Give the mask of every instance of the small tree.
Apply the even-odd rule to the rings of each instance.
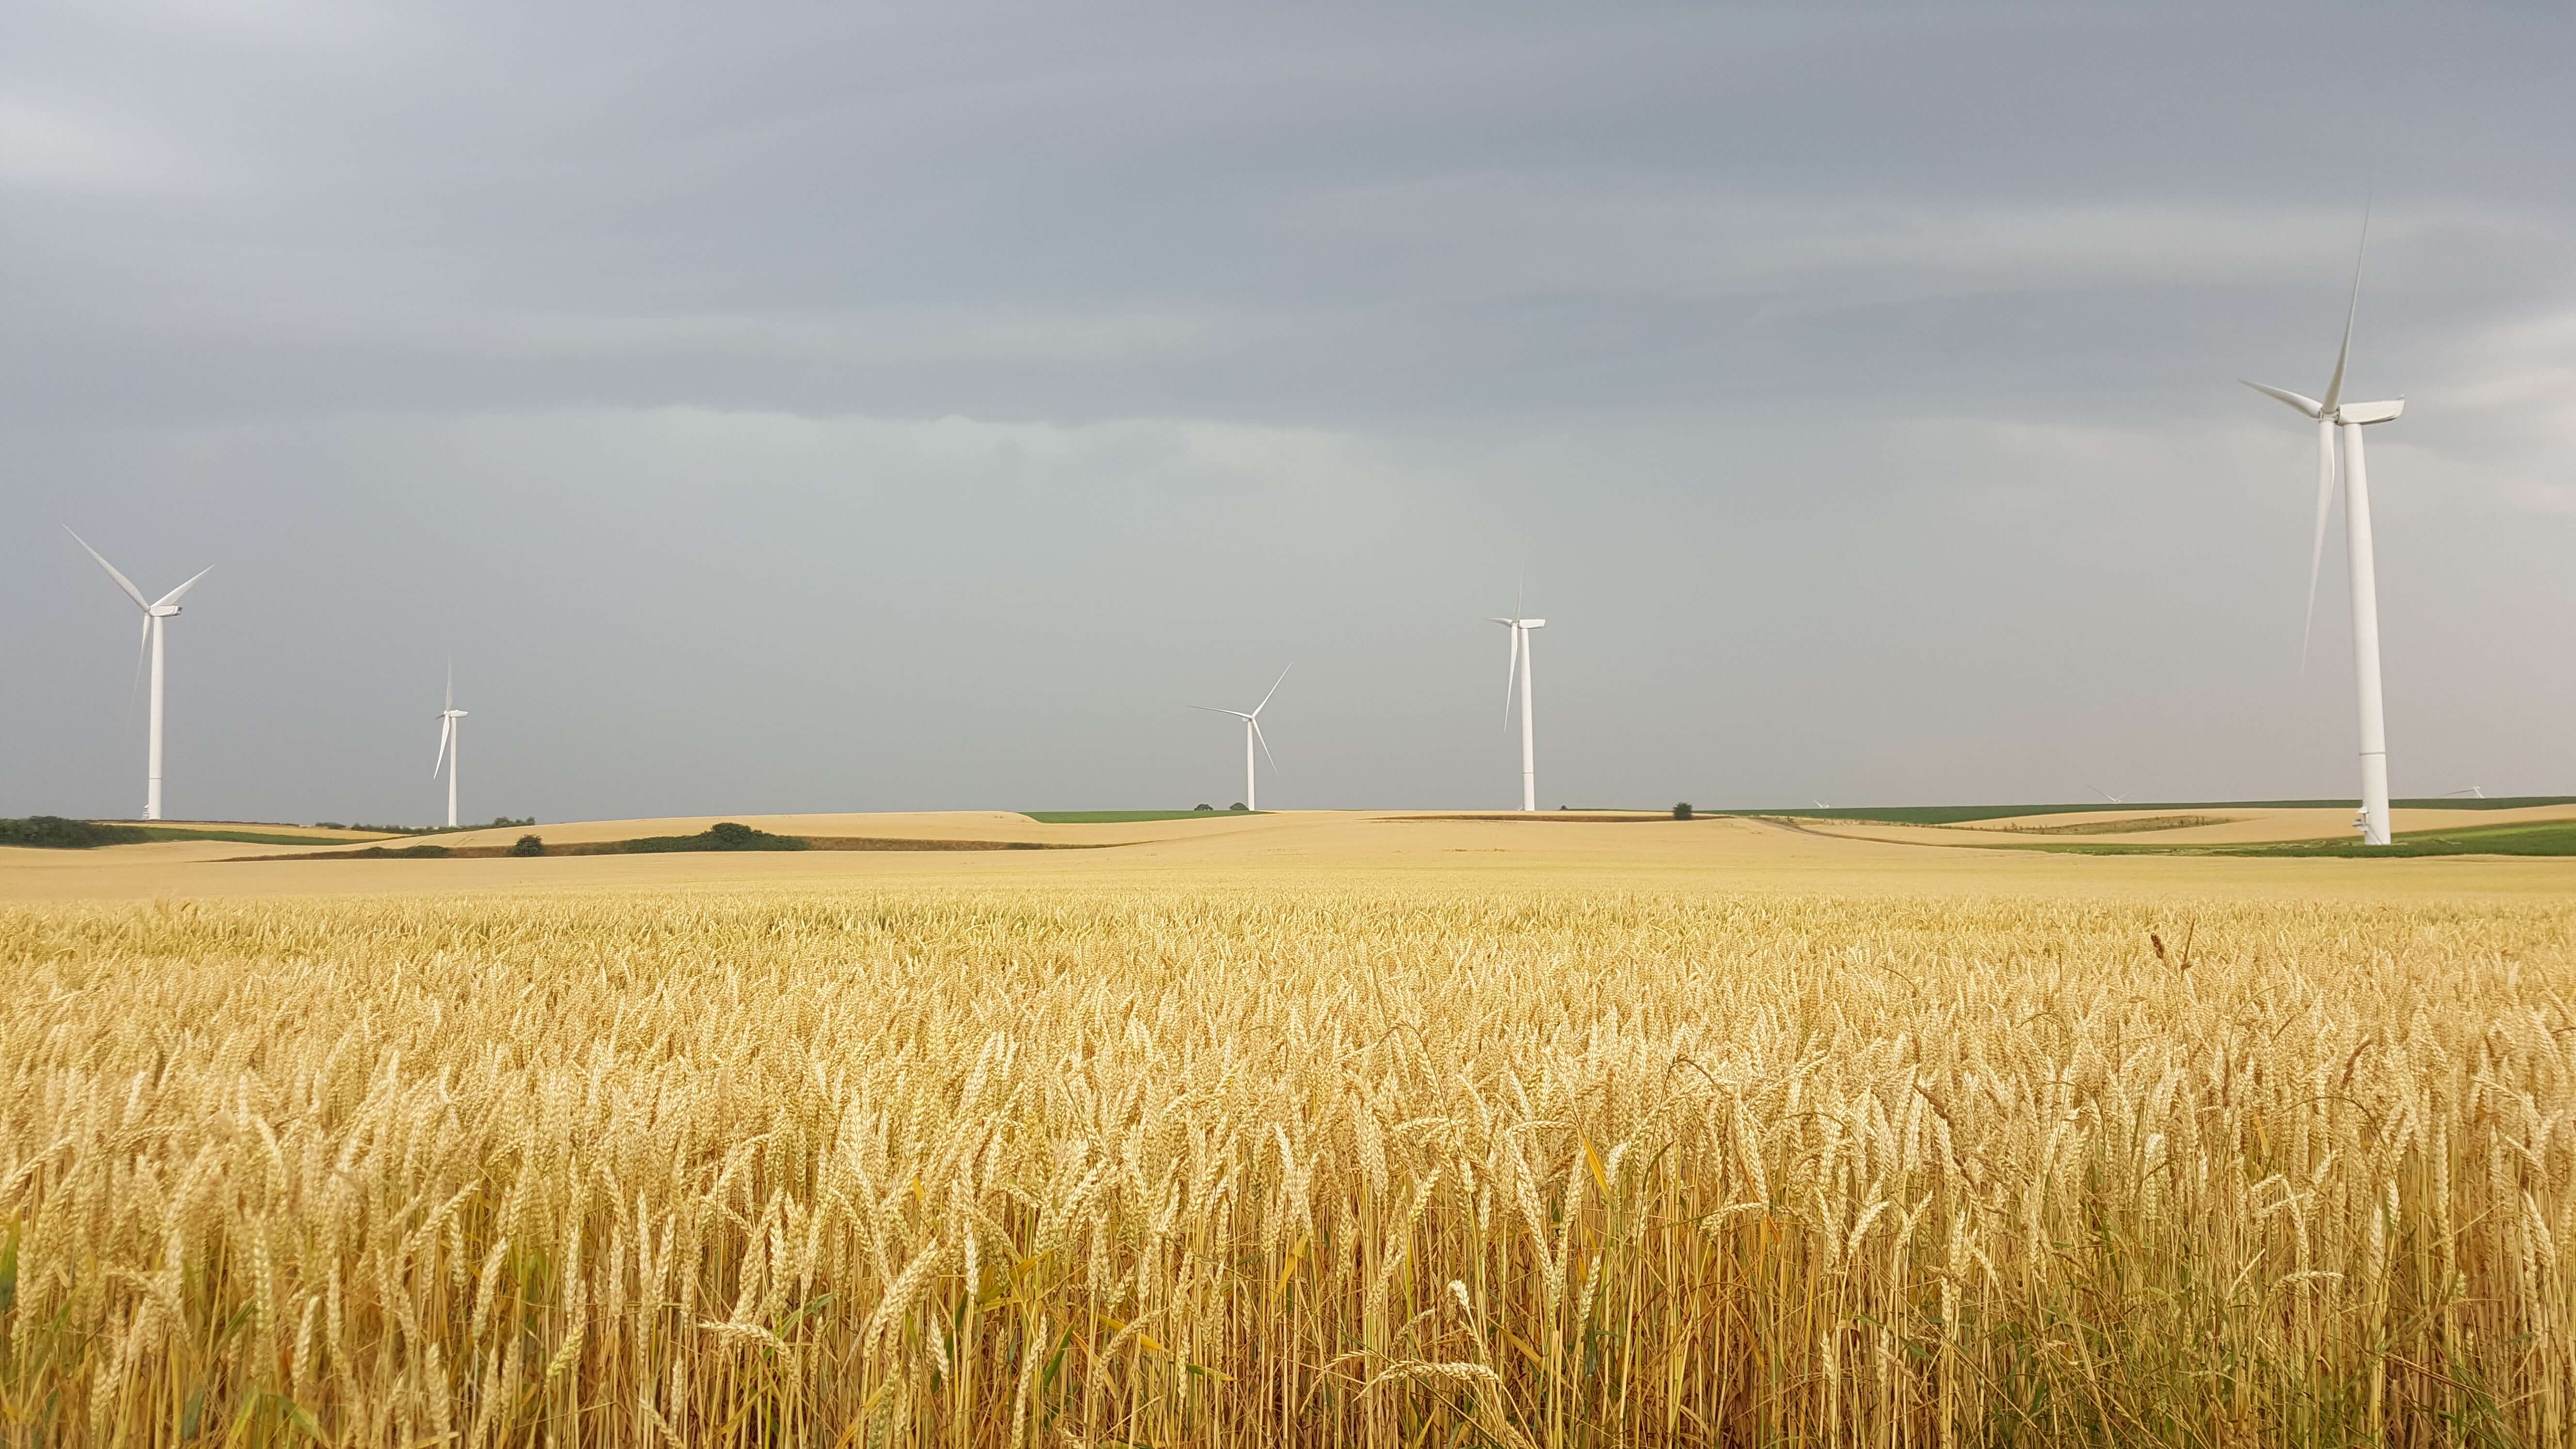
[[[1693,818],[1693,806],[1687,801],[1676,804],[1672,810],[1673,817],[1677,820],[1689,820]]]
[[[1236,802],[1229,807],[1230,812],[1248,812],[1248,806],[1242,802]]]
[[[1213,807],[1206,803],[1200,803],[1194,807],[1194,812],[1204,812],[1213,813]]]
[[[521,835],[510,848],[508,854],[514,857],[531,857],[542,856],[546,853],[544,844],[540,836],[532,833]]]

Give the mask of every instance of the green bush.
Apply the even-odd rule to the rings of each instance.
[[[544,843],[539,835],[533,834],[526,834],[519,837],[507,853],[514,857],[532,857],[543,856],[546,852]]]
[[[1679,802],[1672,808],[1672,816],[1677,820],[1689,820],[1693,818],[1693,806],[1688,802]]]
[[[154,838],[143,829],[47,815],[0,820],[0,845],[58,849],[83,849],[101,846],[145,842]]]
[[[1248,806],[1242,802],[1236,802],[1229,807],[1229,811],[1234,812],[1248,812]]]

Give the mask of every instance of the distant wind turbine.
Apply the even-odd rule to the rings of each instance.
[[[441,725],[438,755],[433,767],[433,780],[443,767],[448,777],[446,825],[452,829],[458,825],[457,781],[460,745],[458,722],[469,713],[453,706],[453,674],[451,661],[447,672],[446,703],[440,715]]]
[[[1203,706],[1188,706],[1193,709],[1229,715],[1243,721],[1246,729],[1245,746],[1246,780],[1245,805],[1248,810],[1258,810],[1254,748],[1257,741],[1262,756],[1269,758],[1275,774],[1276,764],[1258,724],[1258,715],[1271,699],[1294,663],[1282,673],[1252,712],[1248,713]]]
[[[176,601],[212,570],[210,566],[155,601],[147,601],[138,588],[66,524],[66,530],[143,613],[142,632],[138,642],[138,673],[147,649],[150,663],[150,691],[146,796],[143,819],[162,819],[163,754],[165,686],[165,621],[182,613]]]
[[[2316,587],[2336,473],[2337,441],[2341,440],[2362,777],[2360,826],[2366,846],[2389,845],[2391,825],[2375,580],[2375,568],[2362,427],[2397,419],[2404,400],[2351,403],[2342,400],[2366,245],[2368,217],[2364,217],[2362,251],[2357,257],[2343,340],[2322,400],[2248,380],[2247,385],[2318,421],[2319,466],[2306,623],[2303,627],[2302,660],[2312,626]]]
[[[1522,778],[1522,811],[1536,811],[1534,747],[1533,690],[1529,632],[1545,626],[1547,620],[1514,617],[1490,619],[1511,631],[1504,716],[1507,723],[1516,686],[1521,706]]]
[[[2134,793],[2134,790],[2117,794],[2102,790],[2097,786],[2088,785],[2088,789],[2102,796],[2110,803],[2116,807],[2125,804],[2126,793]]]

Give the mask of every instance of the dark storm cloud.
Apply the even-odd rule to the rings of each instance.
[[[2364,194],[2378,206],[2356,382],[2414,400],[2377,450],[2398,788],[2564,788],[2576,488],[2568,19],[2551,10],[2179,7],[1436,9],[19,5],[0,22],[0,463],[8,480],[5,670],[20,692],[0,806],[113,812],[134,789],[116,602],[52,526],[70,518],[143,583],[218,562],[174,645],[173,809],[242,815],[422,814],[435,660],[451,646],[474,689],[485,814],[1196,799],[1230,788],[1226,744],[1168,707],[1308,659],[1282,704],[1283,800],[1405,804],[1509,797],[1484,614],[1525,574],[1546,613],[1542,780],[1551,799],[2068,796],[2102,773],[2159,794],[2346,790],[2350,714],[2332,646],[2297,674],[2306,436],[2231,377],[2319,385]]]

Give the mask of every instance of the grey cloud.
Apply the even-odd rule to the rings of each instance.
[[[2142,7],[1518,8],[175,6],[28,4],[0,13],[0,607],[0,673],[41,701],[0,766],[0,808],[122,809],[132,762],[114,615],[53,528],[69,518],[135,573],[217,564],[179,639],[173,798],[236,814],[422,814],[411,738],[437,655],[458,648],[492,811],[592,814],[835,804],[1115,804],[1222,790],[1228,751],[1166,707],[1306,659],[1280,706],[1286,801],[1470,803],[1511,793],[1481,616],[1526,572],[1544,611],[1543,774],[1552,799],[2063,796],[2118,766],[2152,794],[2344,790],[2351,724],[2332,656],[2295,673],[2306,530],[2302,432],[2232,379],[2316,386],[2330,357],[2361,197],[2378,198],[2358,380],[2415,400],[2375,459],[2400,788],[2563,788],[2576,517],[2568,18],[2547,9]]]

